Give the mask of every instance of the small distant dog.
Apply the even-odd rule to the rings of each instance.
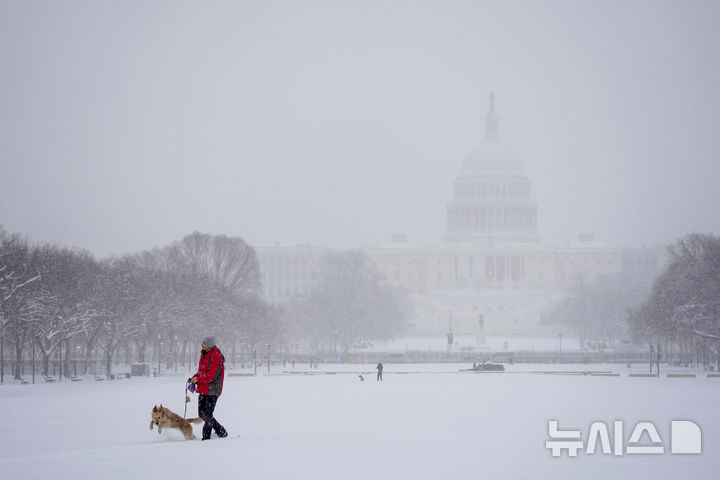
[[[359,378],[362,383],[364,380],[365,380],[363,375],[359,375]]]
[[[149,427],[152,431],[154,425],[157,425],[159,434],[161,434],[163,428],[175,428],[181,431],[186,440],[196,439],[192,429],[191,423],[203,423],[202,419],[198,417],[194,418],[184,419],[180,416],[161,404],[160,406],[154,406],[151,415],[151,421]]]

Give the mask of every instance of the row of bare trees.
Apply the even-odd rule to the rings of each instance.
[[[639,341],[671,343],[679,347],[681,351],[690,351],[697,350],[699,345],[705,359],[709,360],[710,353],[714,355],[720,368],[720,237],[714,235],[693,233],[682,238],[668,248],[668,264],[662,273],[656,278],[649,296],[645,301],[632,310],[629,316],[630,327],[635,339]]]
[[[578,278],[565,299],[542,320],[545,325],[557,325],[579,340],[581,346],[589,348],[614,345],[619,341],[626,341],[630,336],[628,321],[629,311],[647,298],[654,278],[646,272],[622,272],[611,275],[601,275],[591,281]]]
[[[21,378],[23,351],[30,346],[40,351],[43,374],[48,374],[49,360],[58,349],[68,352],[80,344],[85,355],[85,369],[93,352],[100,351],[104,354],[106,374],[110,376],[112,357],[120,345],[132,344],[139,360],[144,360],[147,347],[160,342],[180,344],[183,354],[190,348],[195,352],[199,339],[213,333],[225,344],[245,343],[249,344],[272,340],[280,335],[280,312],[261,300],[258,262],[254,250],[243,239],[194,233],[167,247],[130,256],[99,261],[87,252],[50,245],[34,245],[19,235],[10,235],[0,229],[0,328],[15,357],[15,378]]]
[[[662,344],[666,353],[670,348],[684,355],[701,350],[703,359],[715,354],[720,368],[720,236],[693,233],[685,236],[668,247],[666,265],[658,275],[651,277],[626,272],[612,276],[602,276],[591,282],[579,281],[569,295],[544,321],[549,324],[561,324],[585,343],[612,344],[621,339],[630,339],[637,345]]]
[[[311,350],[321,350],[329,347],[340,352],[346,351],[357,345],[371,340],[391,338],[402,331],[412,307],[409,296],[386,282],[371,262],[359,251],[348,251],[329,255],[319,273],[317,282],[307,296],[298,299],[286,308],[288,334],[304,343]]]

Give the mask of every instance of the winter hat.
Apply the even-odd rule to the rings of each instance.
[[[216,346],[216,344],[214,336],[207,336],[201,341],[209,347],[211,348]]]

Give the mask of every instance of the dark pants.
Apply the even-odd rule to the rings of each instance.
[[[377,376],[377,381],[382,381],[382,371],[378,371]]]
[[[213,414],[218,398],[216,395],[206,395],[200,394],[198,402],[198,414],[205,422],[203,427],[202,434],[202,439],[209,439],[213,429],[219,437],[225,437],[227,433],[223,426],[214,418]]]

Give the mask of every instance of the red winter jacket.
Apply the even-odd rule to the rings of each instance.
[[[197,376],[197,383],[196,390],[198,394],[213,395],[219,396],[222,392],[224,376],[224,357],[219,349],[215,346],[207,352],[201,355],[197,373],[194,375]]]

